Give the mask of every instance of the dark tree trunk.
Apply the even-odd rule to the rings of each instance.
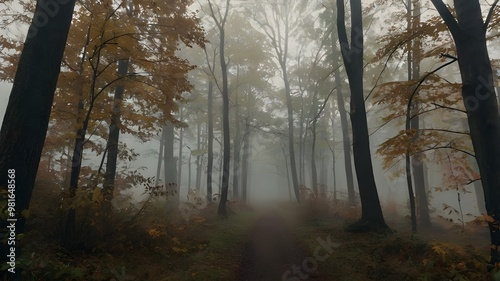
[[[412,168],[415,186],[416,204],[420,224],[425,227],[431,226],[427,194],[427,186],[425,178],[425,167],[422,161],[423,154],[415,154],[412,159]],[[417,37],[412,43],[413,46],[410,49],[412,54],[411,61],[411,69],[412,75],[411,79],[416,80],[420,79],[421,44],[421,42]],[[413,30],[417,30],[420,26],[420,19],[421,15],[420,2],[419,0],[414,1],[413,9],[411,9],[411,25]],[[420,118],[419,114],[414,115],[410,125],[411,129],[415,129],[417,133],[417,139],[420,126]],[[418,113],[419,104],[417,99],[415,105],[416,113]]]
[[[282,150],[284,158],[285,164],[286,174],[288,187],[289,193],[289,201],[292,202],[292,190],[293,188],[290,181],[290,175],[288,163],[289,158],[287,158],[287,157],[284,146],[282,146]]]
[[[349,135],[347,116],[347,112],[345,108],[345,104],[342,85],[342,82],[340,74],[340,66],[339,62],[341,54],[340,55],[335,42],[335,37],[332,30],[332,50],[333,56],[332,66],[334,69],[335,82],[337,95],[337,104],[339,112],[340,118],[340,123],[342,130],[343,149],[344,159],[344,165],[345,169],[347,186],[348,196],[348,202],[350,206],[356,206],[355,196],[353,175],[351,153],[351,143]],[[334,196],[336,200],[336,192]]]
[[[374,177],[370,148],[363,89],[363,39],[362,16],[362,9],[361,0],[351,0],[351,39],[349,45],[345,25],[345,15],[344,0],[339,0],[337,3],[337,13],[338,11],[337,24],[342,56],[349,80],[351,95],[351,108],[350,112],[353,135],[353,145],[354,161],[359,187],[360,197],[362,205],[362,213],[361,222],[371,224],[377,227],[383,228],[387,228],[382,212]]]
[[[176,161],[174,157],[174,141],[175,137],[173,124],[171,122],[167,122],[163,129],[165,130],[164,151],[164,158],[165,164],[164,168],[165,178],[165,187],[167,195],[167,208],[172,209],[178,207],[179,201],[179,189],[177,183],[177,165]]]
[[[290,162],[290,171],[292,179],[292,183],[296,199],[298,204],[302,203],[301,202],[300,193],[298,179],[296,163],[295,157],[294,140],[295,142],[294,135],[293,105],[292,102],[291,91],[289,82],[288,77],[286,65],[286,60],[282,60],[280,63],[281,65],[283,78],[285,86],[285,91],[287,108],[288,120],[288,142]]]
[[[212,179],[213,171],[213,159],[214,155],[213,150],[213,141],[214,137],[213,126],[213,82],[210,80],[208,84],[208,114],[207,112],[208,118],[208,144],[207,167],[207,198],[208,202],[212,202],[213,189],[212,185],[213,181]]]
[[[230,168],[230,139],[229,116],[229,96],[228,81],[227,64],[225,60],[224,48],[225,38],[223,29],[221,29],[220,42],[220,59],[223,83],[222,82],[223,113],[223,159],[222,176],[221,199],[219,203],[218,213],[220,216],[227,217],[227,213],[226,204],[228,197],[229,186]]]
[[[17,219],[15,231],[16,235],[24,233],[26,218],[21,215],[24,210],[28,209],[47,130],[62,59],[74,8],[75,1],[58,1],[67,3],[50,5],[43,1],[38,1],[33,19],[20,58],[0,134],[0,184],[2,191],[14,191],[9,194],[15,195],[15,210],[10,218]],[[1,262],[5,265],[11,246],[1,242]],[[2,219],[0,226],[3,237],[8,237],[6,225],[12,223]],[[20,271],[17,267],[14,274],[10,273],[9,280],[21,280]],[[20,248],[17,244],[16,258],[20,256]],[[2,201],[8,201],[3,196]],[[2,275],[7,273],[3,270]]]
[[[197,147],[196,166],[196,189],[199,190],[200,190],[201,184],[201,169],[202,171],[201,162],[201,156],[202,158],[200,151],[202,149],[201,144],[201,136],[202,134],[201,123],[198,123],[197,126]]]
[[[333,198],[335,204],[337,201],[337,185],[336,166],[336,161],[335,146],[335,142],[333,142],[331,151],[332,153],[332,163],[333,183]],[[331,124],[332,132],[334,132],[334,121],[335,119],[333,115],[331,118]]]
[[[178,165],[177,172],[177,185],[180,190],[181,187],[182,173],[182,169],[183,161],[182,163],[183,148],[184,144],[183,141],[184,135],[184,131],[182,127],[178,127],[179,135],[179,144],[178,157],[177,162],[178,160],[177,167]],[[183,108],[184,107],[180,106],[179,111],[179,121],[183,122]]]
[[[299,173],[298,178],[300,186],[305,184],[305,160],[304,154],[305,156],[304,149],[305,145],[304,122],[305,124],[304,115],[304,111],[305,113],[304,106],[304,100],[302,96],[301,108],[300,113],[299,125],[300,123],[299,132],[299,157],[298,161],[299,163]]]
[[[233,150],[233,199],[239,199],[240,195],[239,188],[239,178],[240,158],[241,138],[240,125],[239,106],[237,103],[235,106],[235,132]],[[235,99],[238,99],[237,95],[237,91],[235,92],[236,96]]]
[[[248,115],[245,122],[245,132],[243,142],[242,168],[241,173],[241,197],[242,201],[246,203],[247,199],[249,180],[248,173],[249,175],[249,169],[250,147],[250,142],[251,140],[249,119]]]
[[[161,178],[161,169],[163,161],[164,139],[165,141],[165,131],[163,128],[162,131],[160,141],[159,154],[158,159],[156,176],[155,181],[155,186],[158,186]]]
[[[124,86],[120,83],[115,90],[113,109],[109,130],[109,134],[107,144],[106,146],[107,152],[106,171],[104,179],[104,190],[105,208],[111,211],[111,201],[113,197],[117,163],[118,155],[118,147],[120,131],[119,126],[120,126],[121,110],[122,102],[123,100]],[[126,60],[120,60],[118,64],[118,76],[122,78],[126,76],[128,71],[129,61],[128,59]]]
[[[316,150],[316,133],[317,119],[316,117],[313,121],[311,129],[311,133],[312,137],[311,142],[312,140],[311,151],[311,178],[312,188],[316,196],[320,195],[319,194],[318,189],[316,159],[316,154],[315,156]],[[315,104],[314,102],[314,107],[316,108]]]
[[[500,233],[499,229],[500,208],[500,119],[497,100],[494,92],[493,73],[486,43],[486,34],[489,17],[487,23],[483,22],[481,7],[478,0],[454,0],[457,18],[455,18],[441,0],[432,0],[432,2],[449,28],[456,45],[462,81],[462,94],[467,113],[471,138],[481,178],[486,205],[487,214],[492,217],[493,221],[489,223],[491,242],[491,264],[497,264],[500,260]]]
[[[416,208],[414,191],[411,171],[412,163],[410,153],[411,147],[418,136],[417,134],[407,144],[405,156],[405,169],[409,199],[410,210],[411,226],[412,232],[414,235],[417,231],[417,227]],[[415,100],[411,100],[413,97],[413,90],[410,86],[408,94],[410,101],[409,101],[406,114],[405,127],[406,132],[410,132],[411,125],[415,125],[418,127],[418,124],[412,124],[411,117],[418,118],[418,105]],[[413,42],[409,41],[407,44],[408,51],[407,56],[407,73],[408,81],[411,81],[413,76],[413,71],[412,67],[415,62],[413,59]],[[412,0],[407,0],[406,4],[407,10],[407,32],[410,33],[413,27],[412,24]],[[417,133],[418,135],[418,128],[417,129]]]

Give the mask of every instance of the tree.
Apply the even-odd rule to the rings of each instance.
[[[286,99],[288,130],[288,146],[289,152],[292,183],[296,199],[299,204],[301,203],[294,144],[295,140],[294,133],[294,118],[292,98],[288,69],[289,43],[292,35],[297,29],[299,21],[299,17],[294,17],[294,14],[299,15],[304,12],[307,2],[297,1],[274,1],[270,3],[266,2],[259,4],[259,13],[260,17],[253,17],[257,22],[270,40],[275,53],[275,57],[280,67],[285,89],[284,90]],[[266,7],[270,6],[270,10]]]
[[[227,70],[228,66],[225,55],[225,27],[230,7],[230,0],[226,0],[224,10],[223,12],[217,5],[217,12],[214,8],[215,5],[209,0],[208,3],[210,11],[210,16],[214,21],[219,34],[219,54],[222,82],[220,89],[223,101],[223,106],[222,110],[223,116],[222,120],[223,122],[223,159],[222,178],[221,195],[218,210],[218,215],[225,217],[227,216],[226,204],[228,197],[230,170],[230,142],[229,119],[229,93],[228,72]]]
[[[208,102],[208,113],[207,111],[208,122],[207,126],[208,126],[208,140],[207,169],[207,198],[208,202],[212,202],[213,188],[212,189],[213,175],[213,160],[214,156],[213,147],[214,132],[213,117],[213,88],[214,86],[212,80],[209,80],[208,85],[208,94],[207,98]]]
[[[479,0],[454,0],[456,18],[441,0],[431,0],[450,31],[456,46],[457,53],[462,83],[462,98],[466,109],[468,123],[476,160],[478,165],[485,198],[487,214],[492,218],[488,220],[491,242],[491,264],[498,264],[500,260],[500,233],[499,229],[500,223],[500,148],[500,118],[493,80],[493,73],[486,43],[486,33],[493,13],[498,1],[494,2],[486,19],[484,21]]]
[[[351,14],[351,29],[350,44],[347,35],[345,20],[345,9],[343,0],[337,1],[337,26],[342,55],[349,81],[349,85],[351,92],[351,108],[350,112],[352,129],[354,161],[359,187],[362,209],[362,216],[359,222],[363,224],[366,223],[376,228],[387,228],[382,212],[374,177],[370,150],[368,130],[364,97],[363,80],[363,42],[362,9],[361,0],[350,0]]]
[[[118,84],[115,90],[113,109],[109,129],[109,135],[106,147],[107,154],[106,169],[106,173],[104,179],[104,188],[103,190],[105,203],[109,212],[111,209],[111,201],[113,197],[114,186],[115,184],[116,171],[118,156],[118,144],[120,131],[119,126],[120,126],[121,110],[123,100],[124,84]],[[118,77],[124,77],[127,75],[129,63],[128,59],[123,59],[118,62]]]
[[[28,209],[42,150],[45,140],[52,105],[62,61],[64,51],[75,5],[75,1],[59,1],[50,2],[42,1],[37,1],[36,8],[18,65],[14,82],[0,133],[0,189],[11,199],[15,199],[15,209],[9,211],[9,217],[2,217],[0,226],[3,233],[7,231],[7,219],[17,219],[15,231],[16,236],[23,233],[26,220],[23,212]],[[2,264],[6,263],[6,258],[10,251],[10,246],[3,242],[1,246]],[[19,270],[14,270],[10,273],[16,272],[15,278],[20,279]],[[7,202],[7,196],[2,195],[2,202]]]

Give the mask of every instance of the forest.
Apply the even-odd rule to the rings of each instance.
[[[394,280],[500,280],[500,49],[500,15],[499,0],[271,0],[0,0],[0,11],[0,186],[0,280],[56,281],[197,280],[205,281]]]

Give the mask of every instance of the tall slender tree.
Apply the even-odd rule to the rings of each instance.
[[[16,226],[16,236],[24,232],[26,219],[22,214],[29,206],[39,163],[46,135],[54,96],[73,13],[75,1],[52,1],[50,5],[45,1],[39,0],[37,4],[19,61],[10,96],[0,133],[0,189],[7,194],[11,194],[9,198],[15,198],[16,202],[15,210],[9,214],[9,219],[17,219]],[[4,266],[11,247],[5,243],[0,244],[1,261]],[[2,216],[0,223],[0,229],[4,234],[7,230],[7,218]],[[17,273],[10,272],[9,280],[20,280],[20,270],[13,270]],[[6,197],[2,195],[1,202],[7,201]],[[19,256],[21,248],[17,247]],[[3,271],[1,275],[5,275],[7,271]],[[9,237],[6,233],[3,237]]]
[[[363,83],[363,68],[364,40],[362,20],[362,7],[361,0],[350,0],[351,16],[351,26],[350,43],[347,34],[345,20],[346,16],[345,9],[345,5],[343,0],[337,0],[337,26],[342,55],[349,81],[349,85],[351,92],[351,108],[350,113],[352,129],[354,161],[359,187],[360,196],[362,207],[362,216],[360,221],[360,225],[368,224],[369,228],[373,227],[378,228],[387,228],[383,215],[378,194],[373,172],[373,168],[370,149],[368,129],[366,114]]]
[[[469,128],[476,159],[478,165],[485,198],[487,214],[491,217],[489,224],[491,243],[491,264],[498,264],[500,260],[500,234],[498,230],[500,223],[500,145],[500,117],[497,100],[494,89],[493,73],[486,42],[486,35],[488,27],[498,0],[494,2],[485,20],[483,20],[481,6],[478,0],[454,0],[456,18],[441,0],[431,0],[450,31],[456,46],[462,83],[462,97],[466,109]]]
[[[213,20],[219,33],[219,57],[222,80],[222,84],[220,88],[223,102],[223,109],[222,107],[223,116],[222,120],[223,126],[223,160],[221,189],[220,200],[218,208],[218,214],[223,217],[227,217],[227,212],[226,205],[228,197],[230,172],[230,142],[229,119],[229,93],[228,70],[228,62],[226,62],[225,49],[226,38],[225,35],[225,29],[230,7],[230,0],[226,0],[225,5],[223,9],[213,3],[209,0],[208,3],[210,12],[209,15]]]
[[[253,17],[268,37],[275,52],[275,57],[279,64],[284,85],[284,91],[286,100],[288,129],[288,147],[289,151],[291,175],[293,188],[297,202],[301,204],[298,176],[296,161],[295,150],[294,121],[294,116],[291,89],[288,70],[289,50],[289,46],[292,34],[296,31],[298,26],[300,17],[298,17],[306,8],[308,2],[302,1],[275,1],[267,2],[259,4],[259,16]]]

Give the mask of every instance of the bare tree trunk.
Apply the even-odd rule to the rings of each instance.
[[[179,189],[181,188],[182,176],[182,169],[183,163],[182,158],[183,154],[183,150],[184,142],[183,144],[184,133],[184,129],[182,128],[178,128],[179,134],[179,146],[178,157],[177,162],[178,160],[177,177],[177,185]],[[179,111],[179,121],[183,122],[183,108],[184,107],[180,106]]]
[[[155,186],[158,186],[160,181],[161,175],[161,169],[163,161],[163,151],[164,147],[165,131],[163,128],[160,140],[159,154],[158,159],[156,176],[155,181]]]
[[[179,201],[179,189],[177,183],[177,164],[174,157],[174,141],[175,137],[173,124],[170,122],[166,122],[168,123],[164,126],[165,134],[165,138],[164,159],[165,165],[164,169],[165,175],[165,188],[167,196],[167,209],[172,209],[178,207]]]
[[[200,124],[198,120],[197,129],[197,153],[198,151],[196,158],[196,189],[199,190],[200,190],[201,180],[201,168],[202,170],[201,163],[201,153],[198,152],[202,149],[201,144],[201,134],[202,136],[201,122]]]
[[[16,237],[25,232],[26,219],[22,214],[29,206],[38,167],[47,130],[54,96],[60,71],[61,63],[74,8],[75,1],[73,0],[57,6],[51,6],[42,1],[37,1],[35,13],[21,54],[9,100],[0,133],[0,184],[2,192],[14,194],[16,202],[15,212],[10,217],[17,219],[15,231]],[[21,280],[21,271],[16,267],[15,274],[9,273],[5,268],[0,274],[7,280]],[[11,246],[6,243],[0,243],[1,262],[5,266]],[[2,237],[8,237],[7,228],[7,219],[1,219],[0,226],[2,233]],[[21,248],[17,247],[16,255],[20,255]],[[6,196],[1,196],[2,202],[7,202]],[[44,14],[46,21],[41,18]],[[53,16],[48,17],[47,12]]]
[[[441,0],[431,0],[448,27],[453,37],[457,50],[462,82],[462,95],[467,114],[471,138],[481,177],[487,212],[492,219],[489,223],[491,242],[491,258],[490,263],[494,265],[500,262],[500,232],[498,228],[500,221],[500,145],[500,118],[498,105],[494,90],[493,73],[486,43],[486,33],[492,11],[491,9],[487,21],[483,22],[481,7],[478,0],[455,0],[456,19]]]
[[[332,157],[332,163],[333,183],[333,198],[335,204],[337,201],[337,186],[336,167],[336,162],[335,147],[335,143],[333,140],[332,149],[331,147]],[[333,115],[331,118],[331,124],[332,132],[334,132],[334,121],[335,119]]]
[[[228,75],[227,65],[225,54],[225,26],[230,7],[230,0],[226,0],[225,10],[222,15],[220,8],[217,12],[218,17],[213,9],[213,6],[210,0],[208,2],[211,13],[211,16],[215,21],[219,34],[219,54],[222,79],[222,87],[221,91],[223,103],[222,113],[223,113],[222,121],[223,137],[223,156],[222,179],[222,183],[220,196],[220,200],[218,208],[218,216],[227,217],[227,212],[226,205],[228,197],[229,188],[230,166],[230,145],[229,110],[229,98]]]
[[[233,198],[238,200],[240,196],[239,191],[239,177],[240,155],[241,143],[240,120],[240,115],[239,117],[240,112],[238,102],[236,102],[235,109],[235,134],[233,142]],[[237,95],[237,91],[235,91],[235,96],[236,94],[235,100],[237,101],[238,97]]]
[[[429,226],[431,224],[430,219],[427,195],[427,186],[426,186],[424,166],[422,159],[423,155],[417,154],[412,157],[412,168],[415,186],[416,202],[419,220],[420,224],[425,227]],[[411,61],[411,71],[412,73],[411,80],[420,80],[420,74],[421,48],[421,43],[419,38],[415,38],[410,49],[409,49],[412,54]],[[417,30],[420,26],[420,19],[421,15],[420,2],[419,0],[414,0],[413,10],[410,4],[410,22],[413,30]],[[415,100],[415,109],[417,114],[413,116],[410,126],[411,128],[416,130],[418,139],[418,137],[420,126],[420,115],[418,114],[419,102]]]
[[[250,148],[250,139],[251,141],[249,122],[247,117],[245,128],[245,136],[243,147],[242,171],[241,178],[241,189],[242,193],[241,197],[243,202],[247,203],[248,179],[249,168]]]
[[[113,109],[109,130],[109,134],[106,147],[107,151],[106,172],[104,179],[104,188],[103,192],[105,201],[104,202],[104,206],[108,211],[111,210],[111,201],[113,197],[115,181],[118,155],[118,147],[120,131],[119,126],[121,122],[120,120],[121,116],[121,108],[123,99],[124,87],[122,83],[119,83],[115,90]],[[129,59],[119,60],[118,65],[118,77],[122,78],[127,75],[129,64]]]
[[[213,150],[213,141],[214,137],[213,126],[213,82],[210,80],[208,84],[208,97],[207,95],[208,103],[208,143],[207,166],[207,198],[208,202],[212,202],[213,188],[212,184],[213,180],[213,159],[214,155]]]
[[[344,164],[346,177],[348,196],[348,202],[351,207],[356,205],[354,185],[352,164],[351,153],[351,144],[348,127],[347,112],[345,108],[345,104],[343,92],[342,81],[340,74],[340,64],[339,62],[341,55],[338,50],[335,42],[336,38],[332,28],[332,49],[333,57],[332,66],[334,70],[335,83],[336,87],[337,95],[337,104],[339,112],[340,118],[340,123],[342,130],[343,150],[344,160]],[[335,198],[336,200],[336,194],[334,194]],[[333,123],[332,126],[333,129]]]
[[[319,194],[318,189],[317,175],[316,158],[316,154],[315,156],[316,150],[316,134],[317,118],[314,118],[311,129],[311,133],[312,137],[311,142],[312,142],[311,149],[311,178],[312,188],[316,196],[320,195]],[[316,103],[316,99],[313,104],[313,108],[317,108]]]
[[[345,24],[345,9],[343,0],[337,2],[337,24],[342,56],[347,73],[351,92],[351,108],[350,112],[353,135],[353,145],[354,161],[362,206],[362,215],[360,223],[364,224],[366,223],[377,228],[387,228],[382,212],[374,177],[371,155],[364,97],[363,80],[363,42],[362,9],[361,0],[350,0],[351,12],[351,37],[349,45]]]

